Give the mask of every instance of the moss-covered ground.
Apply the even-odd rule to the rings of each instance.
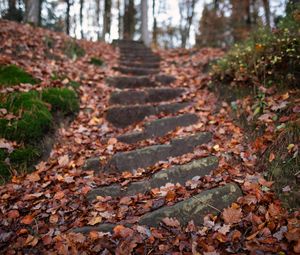
[[[10,86],[17,85],[21,83],[25,83],[34,84],[37,82],[37,79],[36,79],[26,72],[21,68],[15,65],[2,65],[4,66],[0,66],[0,87],[5,87]]]

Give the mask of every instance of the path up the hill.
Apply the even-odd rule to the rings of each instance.
[[[186,107],[193,107],[193,101],[183,101],[182,96],[185,92],[185,88],[175,88],[169,85],[177,78],[159,72],[160,57],[154,53],[140,42],[134,41],[120,41],[116,42],[120,52],[119,66],[114,69],[120,72],[120,76],[108,78],[108,84],[116,88],[111,94],[109,102],[110,106],[107,110],[106,119],[117,128],[124,128],[142,121],[148,116],[164,114],[173,116],[160,117],[155,120],[145,123],[142,131],[130,131],[117,137],[119,141],[131,144],[148,139],[161,137],[177,128],[197,124],[199,120],[196,114],[179,112]],[[93,170],[98,173],[123,174],[128,171],[134,173],[141,168],[149,168],[161,161],[166,161],[170,158],[181,156],[194,151],[194,149],[210,141],[213,134],[209,132],[200,132],[172,139],[166,144],[157,144],[149,146],[144,146],[138,149],[122,152],[117,152],[106,164],[101,164],[98,155],[85,161],[84,169]],[[240,189],[236,184],[228,183],[218,187],[206,190],[171,206],[165,206],[142,215],[138,221],[139,225],[154,226],[159,226],[160,222],[166,218],[174,218],[184,227],[192,220],[198,225],[203,223],[203,217],[207,214],[217,214],[237,200],[242,194]],[[208,156],[193,160],[189,163],[168,168],[147,176],[144,180],[131,182],[126,185],[121,185],[117,183],[107,186],[96,187],[87,194],[88,202],[92,203],[99,197],[109,196],[119,198],[147,193],[156,188],[171,184],[175,185],[178,183],[182,185],[196,177],[201,177],[212,174],[218,165],[218,158],[209,155]],[[89,226],[73,229],[77,232],[86,233],[92,231],[112,231],[116,224],[103,223],[96,226]]]

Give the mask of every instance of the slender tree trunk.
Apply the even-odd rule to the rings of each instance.
[[[102,37],[105,41],[105,36],[107,33],[110,34],[111,20],[111,7],[112,3],[111,0],[105,0],[104,5],[103,23],[103,25]]]
[[[153,0],[152,4],[152,8],[153,24],[152,39],[153,46],[156,47],[157,47],[157,21],[155,13],[156,4],[156,0]]]
[[[100,0],[96,0],[96,14],[95,12],[96,20],[96,24],[99,28],[100,26]],[[100,29],[98,29],[97,34],[97,40],[100,40],[101,38],[100,33]]]
[[[70,32],[70,12],[71,4],[71,0],[65,0],[67,5],[66,14],[66,18],[65,23],[66,21],[66,32],[69,36]]]
[[[184,48],[186,47],[187,42],[189,38],[190,30],[192,23],[193,20],[196,2],[196,0],[191,0],[191,3],[187,3],[186,10],[187,11],[186,20],[184,23],[186,23],[185,25],[181,27],[181,47]],[[183,19],[183,16],[182,17]]]
[[[16,10],[16,0],[9,0],[8,2],[9,8],[9,12],[12,12]]]
[[[122,20],[121,9],[120,0],[117,0],[118,17],[118,34],[120,40],[122,37]]]
[[[39,24],[40,10],[40,0],[26,0],[25,5],[25,22],[33,24],[37,26]]]
[[[84,0],[80,0],[80,10],[79,14],[80,20],[80,30],[82,40],[84,38],[83,25],[83,10]]]
[[[266,24],[270,29],[270,7],[269,0],[263,0],[264,11],[266,20]]]
[[[147,0],[141,0],[141,10],[142,26],[142,40],[146,46],[149,46],[150,44],[149,32],[148,27],[148,5]]]
[[[124,39],[133,39],[133,37],[135,30],[135,16],[136,12],[134,4],[134,0],[125,0],[125,6],[123,27],[124,35]]]

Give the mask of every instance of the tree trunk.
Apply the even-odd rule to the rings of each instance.
[[[148,25],[148,7],[147,0],[141,0],[141,10],[142,26],[142,40],[146,46],[149,46],[150,44],[149,34]]]
[[[269,0],[263,0],[264,12],[265,13],[266,25],[267,26],[270,28],[270,7]]]
[[[96,26],[100,27],[100,0],[96,0],[96,12],[95,10],[96,14],[95,12],[96,20]],[[101,38],[100,33],[100,29],[98,29],[97,34],[97,40],[100,40]]]
[[[70,32],[70,12],[71,4],[71,0],[65,0],[67,5],[66,14],[66,18],[65,23],[66,21],[66,32],[69,36]]]
[[[79,12],[80,20],[80,30],[82,40],[84,38],[83,25],[83,10],[84,0],[80,0],[80,14]]]
[[[135,29],[135,16],[136,12],[134,4],[134,0],[125,0],[125,6],[123,26],[124,36],[123,34],[124,39],[127,39],[132,40],[134,35]]]
[[[153,0],[152,4],[152,8],[153,24],[152,39],[153,46],[156,47],[157,47],[157,21],[155,13],[156,0]]]
[[[25,5],[25,22],[30,23],[37,26],[39,24],[40,10],[40,0],[26,0]]]
[[[111,7],[112,5],[111,0],[105,0],[104,5],[103,23],[103,25],[102,37],[105,41],[105,37],[107,33],[110,34],[111,20]]]
[[[118,17],[118,35],[120,40],[122,37],[122,26],[123,28],[122,24],[122,20],[121,9],[120,0],[117,0]]]

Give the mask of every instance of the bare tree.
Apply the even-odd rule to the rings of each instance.
[[[195,9],[195,7],[197,0],[181,0],[179,1],[180,15],[180,27],[181,43],[181,47],[185,48],[186,46],[186,44],[189,38],[190,30],[192,23],[194,15]]]
[[[40,10],[40,0],[26,0],[25,5],[25,22],[31,23],[32,24],[37,25],[39,24]]]
[[[135,32],[136,18],[135,19],[136,12],[134,2],[134,0],[125,0],[124,10],[123,29],[124,35],[122,36],[126,39],[133,39],[134,33]]]
[[[73,1],[71,0],[65,0],[66,4],[67,4],[66,13],[66,20],[65,18],[66,26],[66,32],[69,36],[70,32],[70,10],[73,3]]]
[[[157,22],[155,9],[156,7],[156,0],[153,0],[152,5],[152,10],[153,22],[152,37],[152,42],[155,48],[156,46],[157,48]]]
[[[145,45],[149,46],[150,44],[149,32],[148,27],[148,5],[147,0],[141,0],[141,10],[142,26],[142,39]]]
[[[105,41],[105,36],[106,34],[110,34],[111,22],[111,10],[112,4],[111,0],[105,0],[104,2],[104,6],[103,23],[102,37]]]
[[[269,0],[263,0],[264,11],[266,20],[266,24],[269,28],[270,26],[270,5]]]
[[[80,8],[79,12],[80,26],[81,38],[84,38],[83,25],[83,10],[84,0],[80,0]]]

